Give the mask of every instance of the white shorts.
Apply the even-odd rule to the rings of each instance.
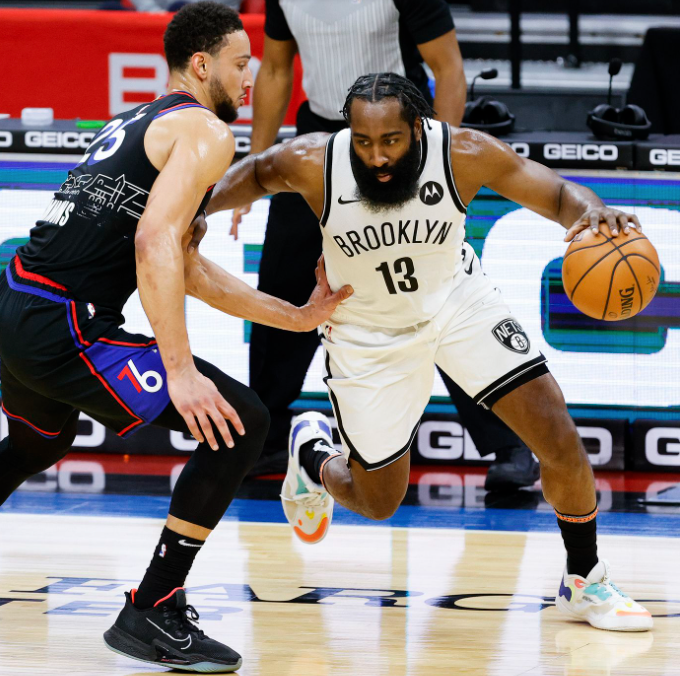
[[[393,329],[333,323],[323,324],[322,341],[325,349],[326,381],[346,456],[359,462],[367,470],[379,469],[395,461],[409,450],[432,391],[435,363],[474,400],[486,408],[517,387],[547,372],[546,359],[530,341],[503,301],[500,292],[481,271],[479,260],[475,256],[469,273],[461,272],[465,277],[455,288],[440,311],[430,320],[414,327]]]

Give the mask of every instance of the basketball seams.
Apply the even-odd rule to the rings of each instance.
[[[637,285],[640,296],[639,308],[638,312],[642,311],[644,298],[643,294],[642,289],[636,274],[632,266],[628,261],[625,255],[623,259],[631,272],[635,281],[636,286]]]
[[[570,292],[565,283],[563,287],[569,300],[587,314],[606,321],[608,313],[615,316],[614,308],[609,313],[609,304],[612,300],[615,281],[623,291],[623,283],[630,290],[626,295],[627,300],[636,288],[640,296],[637,308],[632,311],[633,316],[642,311],[656,292],[650,290],[649,301],[645,302],[645,293],[639,280],[647,275],[653,284],[655,274],[660,275],[660,264],[656,252],[646,236],[641,233],[619,244],[614,238],[600,232],[604,239],[596,244],[591,244],[565,252],[563,259],[563,282],[577,280]],[[607,243],[612,243],[610,249],[604,253],[596,252],[568,261],[569,256],[580,251],[598,248]],[[639,257],[650,265],[654,273],[639,262],[636,267],[628,258]],[[575,303],[576,295],[581,286],[590,290]],[[626,249],[626,245],[646,239],[648,244],[641,243],[631,249]],[[625,261],[621,280],[617,281],[618,266]],[[619,260],[605,261],[615,251],[619,252]],[[607,285],[604,307],[598,305],[605,293],[605,285]],[[627,277],[626,269],[630,272],[631,277]],[[605,260],[604,267],[597,268]],[[631,303],[627,308],[634,309]],[[586,281],[589,276],[592,282]]]
[[[563,258],[564,261],[570,256],[581,251],[583,251],[602,246],[610,240],[606,240],[597,244],[585,246],[575,249],[571,252],[567,252]]]
[[[621,260],[617,261],[613,268],[612,268],[609,282],[609,286],[605,302],[601,319],[605,320],[606,315],[609,301],[614,280],[616,271],[618,267],[625,259],[622,254]]]
[[[600,262],[604,260],[608,257],[613,253],[618,252],[622,259],[624,257],[618,249],[619,248],[615,246],[606,254],[600,258],[587,269],[579,279],[572,289],[571,296],[567,291],[567,295],[571,301],[575,294],[578,287],[583,280]]]
[[[638,241],[642,239],[647,239],[644,235],[627,241],[619,245],[616,244],[613,238],[607,237],[604,233],[600,233],[606,238],[604,242],[599,242],[601,243],[581,247],[569,252],[563,257],[563,261],[567,259],[568,257],[581,251],[584,251],[602,246],[607,243],[610,242],[618,249],[622,248],[627,245],[633,242]]]
[[[660,271],[655,262],[653,261],[646,255],[641,253],[636,252],[634,253],[626,254],[623,258],[635,257],[639,257],[645,260],[650,263],[657,273],[660,274]]]

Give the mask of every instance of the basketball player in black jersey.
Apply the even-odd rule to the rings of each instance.
[[[0,280],[0,350],[3,409],[9,419],[9,436],[0,443],[0,505],[27,478],[52,466],[67,453],[75,437],[80,410],[124,437],[148,423],[192,434],[200,443],[177,480],[166,525],[140,587],[126,595],[126,605],[104,640],[113,651],[144,661],[199,672],[227,672],[239,668],[242,659],[234,650],[205,636],[190,620],[198,619],[182,588],[195,556],[229,505],[239,485],[260,454],[269,425],[268,412],[253,391],[190,353],[184,314],[184,298],[187,293],[228,314],[288,330],[307,331],[322,323],[352,290],[330,293],[321,264],[317,285],[307,305],[299,308],[254,290],[189,248],[192,219],[206,207],[214,184],[224,174],[234,155],[234,139],[226,123],[233,122],[251,82],[249,40],[236,13],[216,3],[201,2],[184,7],[169,24],[164,39],[170,75],[167,95],[113,118],[94,139],[79,164],[72,171]],[[156,339],[124,332],[121,310],[137,287]]]

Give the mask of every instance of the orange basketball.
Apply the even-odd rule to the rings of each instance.
[[[632,228],[627,235],[622,232],[615,239],[602,233],[594,234],[589,228],[581,232],[582,240],[571,242],[564,256],[562,270],[563,285],[569,299],[584,314],[600,320],[617,321],[633,317],[648,305],[656,293],[660,279],[660,264],[656,250],[645,235]]]

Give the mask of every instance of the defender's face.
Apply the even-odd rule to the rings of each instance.
[[[227,36],[227,43],[211,61],[210,90],[216,109],[228,102],[232,104],[234,111],[243,105],[249,89],[253,87],[253,77],[249,65],[250,57],[250,41],[245,31],[238,31]]]
[[[253,85],[253,77],[249,65],[251,56],[250,41],[245,31],[238,31],[228,36],[228,44],[220,50],[218,57],[218,72],[223,85],[227,93],[237,107],[241,106],[248,92]]]
[[[352,142],[355,153],[366,167],[370,169],[379,182],[386,183],[393,179],[392,169],[408,152],[414,139],[419,143],[422,132],[420,119],[416,119],[413,130],[403,118],[400,103],[396,98],[387,98],[375,103],[359,99],[353,101],[351,111],[351,124]]]

